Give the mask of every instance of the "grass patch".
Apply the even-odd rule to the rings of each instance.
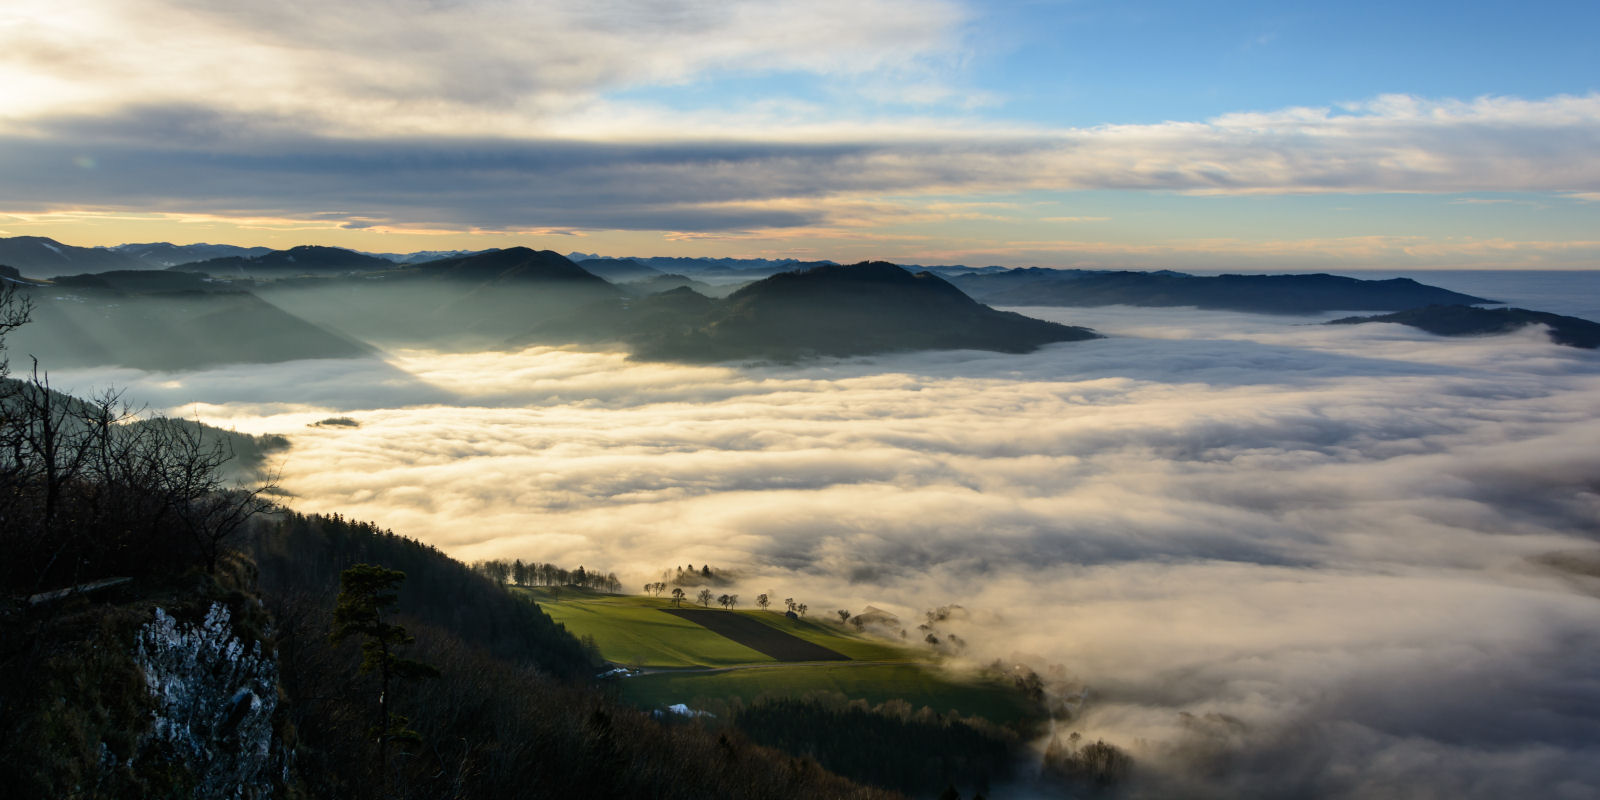
[[[774,662],[773,658],[739,644],[692,622],[660,612],[674,607],[670,599],[631,595],[614,595],[573,588],[536,587],[519,589],[537,601],[555,621],[563,623],[575,636],[593,636],[604,658],[615,663],[653,667],[718,666]],[[789,619],[779,612],[751,610],[717,611],[723,613],[741,615],[858,661],[927,661],[925,653],[835,625],[813,619]],[[703,608],[687,601],[682,608]]]
[[[669,604],[649,598],[614,595],[564,588],[556,592],[539,588],[526,590],[555,621],[564,625],[575,635],[592,637],[604,658],[618,664],[653,667],[710,667],[757,663],[775,663],[774,659],[689,621],[660,611]]]
[[[783,663],[694,623],[661,611],[673,607],[670,599],[628,595],[614,595],[569,588],[542,588],[522,589],[576,636],[592,636],[603,657],[615,663],[669,671],[620,679],[616,685],[623,698],[646,709],[684,702],[696,708],[724,708],[736,698],[747,704],[763,696],[803,697],[815,693],[835,693],[875,705],[895,699],[942,713],[953,711],[1003,724],[1037,720],[1038,710],[1009,681],[961,676],[937,668],[926,650],[876,638],[822,620],[786,618],[781,612],[715,611],[744,617],[849,657],[851,661]],[[721,672],[673,672],[671,669],[745,667]]]

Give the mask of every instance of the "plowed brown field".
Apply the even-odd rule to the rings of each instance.
[[[666,613],[672,614],[700,625],[731,640],[783,662],[851,660],[848,657],[825,647],[796,637],[767,625],[744,614],[706,609],[661,609]]]

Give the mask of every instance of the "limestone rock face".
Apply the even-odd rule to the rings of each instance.
[[[278,696],[277,661],[257,642],[247,645],[235,633],[228,608],[215,602],[198,626],[181,623],[157,607],[154,620],[140,628],[135,655],[157,707],[147,743],[193,776],[196,798],[270,798],[276,777],[283,779],[284,758],[272,724]]]

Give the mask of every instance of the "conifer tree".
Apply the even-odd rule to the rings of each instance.
[[[391,685],[394,681],[438,676],[439,672],[430,665],[399,656],[399,649],[413,642],[414,638],[401,626],[383,621],[383,612],[396,603],[398,586],[405,578],[405,573],[372,564],[358,564],[343,571],[340,578],[341,588],[334,614],[335,627],[331,637],[336,643],[354,635],[361,638],[361,674],[377,673],[379,684],[376,723],[370,732],[378,746],[377,764],[382,781],[387,784],[389,743],[393,742],[417,744],[421,741],[420,735],[407,727],[408,720],[391,709]]]

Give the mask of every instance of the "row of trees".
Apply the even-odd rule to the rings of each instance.
[[[552,564],[518,559],[514,561],[492,560],[478,562],[473,565],[474,569],[500,584],[510,583],[519,586],[575,586],[596,591],[616,593],[621,592],[622,584],[614,572],[608,573],[587,570],[581,565],[571,570]]]
[[[696,597],[702,606],[709,607],[713,599],[721,606],[728,610],[738,604],[739,598],[738,594],[727,594],[716,595],[708,588],[702,587]],[[682,587],[673,587],[671,594],[674,606],[681,606],[683,602],[688,596]],[[647,591],[657,584],[647,584]]]
[[[726,609],[730,610],[739,603],[739,595],[727,593],[716,595],[710,588],[702,587],[695,597],[703,607],[709,607],[713,600]],[[806,604],[797,602],[792,598],[785,598],[788,611],[803,617],[808,609]],[[664,582],[652,582],[644,585],[644,592],[658,598],[668,585]],[[671,592],[674,605],[679,607],[688,596],[682,587],[674,587]],[[769,610],[772,601],[768,593],[762,593],[757,596],[755,603],[763,611]]]

